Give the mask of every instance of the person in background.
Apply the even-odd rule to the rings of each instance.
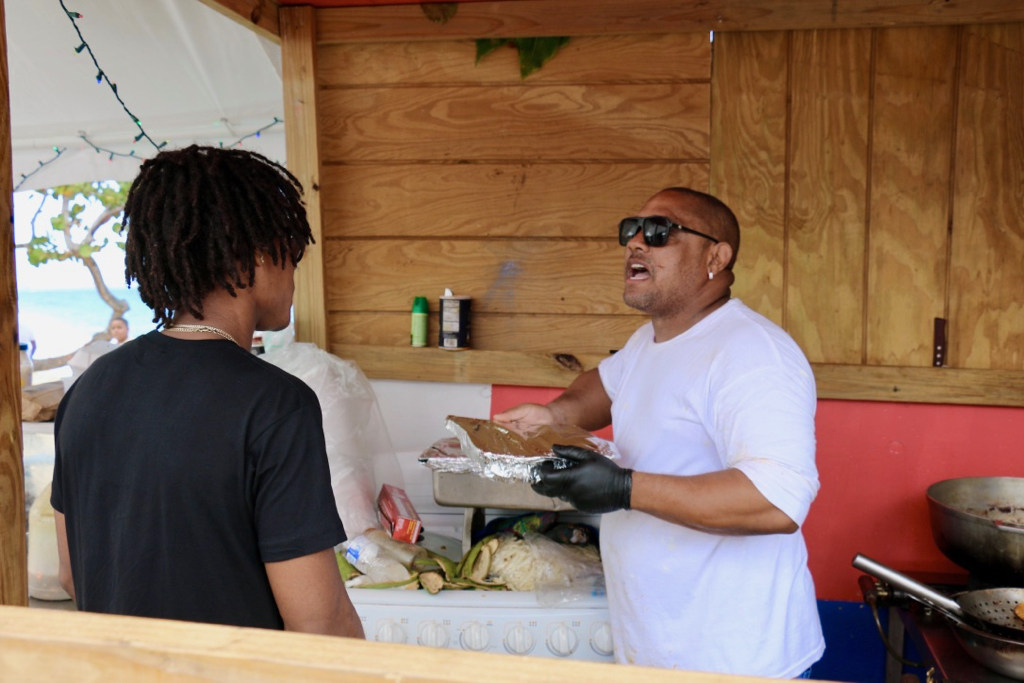
[[[96,360],[66,393],[55,423],[56,454],[51,501],[55,511],[62,584],[81,610],[360,637],[363,629],[340,577],[333,548],[346,539],[332,492],[318,397],[305,383],[248,352],[254,330],[277,330],[289,325],[295,269],[312,240],[298,182],[287,170],[257,154],[242,150],[194,146],[160,153],[143,164],[125,202],[126,279],[137,281],[140,296],[162,327]]]
[[[564,470],[549,462],[539,466],[536,492],[566,500],[582,512],[603,513],[600,538],[616,657],[620,663],[780,678],[810,677],[809,667],[822,656],[824,645],[804,540],[799,530],[819,487],[815,462],[814,418],[817,396],[811,368],[798,346],[782,329],[730,296],[740,230],[733,212],[717,198],[686,188],[667,188],[651,197],[637,215],[619,224],[619,242],[625,247],[624,302],[650,316],[622,349],[576,379],[562,395],[547,405],[523,404],[493,417],[518,428],[563,422],[594,430],[612,423],[615,443],[622,457],[618,463],[582,448],[555,446]]]
[[[109,323],[107,332],[110,336],[111,342],[119,345],[124,343],[128,339],[129,331],[129,326],[127,321],[122,317],[114,317]]]

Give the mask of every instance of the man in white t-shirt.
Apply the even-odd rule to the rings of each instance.
[[[806,677],[825,649],[801,526],[818,489],[814,428],[816,393],[811,368],[798,346],[781,328],[729,296],[740,230],[732,210],[712,196],[685,188],[669,188],[654,195],[635,216],[620,222],[619,239],[625,248],[624,301],[651,317],[617,353],[578,377],[563,395],[546,405],[522,404],[493,418],[520,427],[554,423],[574,424],[593,430],[612,424],[622,460],[618,463],[581,448],[555,446],[565,468],[547,462],[538,469],[537,492],[564,499],[583,512],[602,514],[601,543],[616,655],[619,663],[784,678]]]

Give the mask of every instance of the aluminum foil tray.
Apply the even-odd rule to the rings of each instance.
[[[546,511],[565,511],[574,509],[570,504],[558,499],[540,495],[533,491],[528,483],[499,481],[484,478],[472,473],[463,474],[433,470],[433,497],[439,505],[451,507],[491,508],[517,510]]]
[[[476,418],[448,416],[446,426],[457,438],[462,451],[474,465],[473,471],[482,477],[502,481],[532,483],[535,479],[534,467],[542,462],[550,460],[561,461],[551,450],[555,444],[571,445],[589,449],[611,458],[619,457],[613,444],[578,427],[567,425],[546,425],[534,428],[529,433],[516,430],[509,425]]]

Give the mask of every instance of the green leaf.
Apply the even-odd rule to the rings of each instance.
[[[476,40],[476,57],[475,64],[478,64],[481,59],[495,50],[510,43],[509,39],[501,38],[495,39],[480,39]]]
[[[102,247],[94,245],[89,244],[85,244],[80,246],[78,250],[78,256],[83,259],[90,257],[94,253],[100,250]]]
[[[111,225],[112,229],[115,234],[119,234],[123,231],[123,226],[121,222],[116,222]]]
[[[541,37],[539,38],[518,38],[514,40],[519,53],[521,78],[525,78],[537,70],[553,57],[563,46],[569,42],[569,37]]]
[[[126,249],[126,243],[122,241],[118,241],[120,242],[115,242],[116,246],[120,248],[123,251],[127,250]]]
[[[26,251],[28,258],[30,264],[37,267],[44,263],[55,260],[63,260],[57,246],[47,236],[38,236],[29,241],[26,247]]]

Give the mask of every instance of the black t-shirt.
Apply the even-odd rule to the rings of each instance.
[[[346,539],[332,492],[318,397],[304,382],[226,340],[180,340],[153,331],[98,358],[61,401],[55,424],[56,456],[51,502],[55,510],[64,513],[78,609],[89,611],[279,629],[283,627],[263,563],[293,559],[332,547]]]

